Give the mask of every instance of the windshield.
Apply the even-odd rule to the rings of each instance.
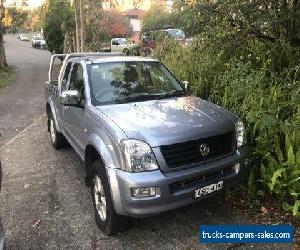
[[[168,30],[168,34],[169,33],[171,37],[181,39],[185,38],[185,33],[180,29],[170,29],[172,30]]]
[[[129,43],[129,41],[125,38],[116,38],[112,40],[120,45],[125,45]]]
[[[180,84],[164,66],[158,62],[138,62],[121,62],[103,63],[87,65],[91,90],[91,96],[93,105],[130,102],[135,101],[149,100],[159,98],[164,98],[173,96],[186,94],[184,90]]]
[[[35,37],[34,40],[43,40],[43,38],[41,37]]]

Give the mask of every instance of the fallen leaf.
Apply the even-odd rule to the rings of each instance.
[[[40,224],[41,222],[41,220],[38,220],[34,222],[32,226],[34,228]]]
[[[263,214],[268,214],[268,209],[267,209],[263,206],[262,205],[261,210]]]

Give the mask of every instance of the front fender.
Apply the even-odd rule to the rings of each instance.
[[[94,147],[94,148],[99,154],[106,169],[106,173],[108,178],[111,194],[112,199],[114,206],[116,212],[121,215],[125,215],[126,214],[123,206],[121,196],[120,197],[119,185],[117,179],[117,169],[121,169],[122,160],[120,157],[119,150],[117,144],[112,141],[109,137],[103,138],[100,137],[96,134],[91,134],[89,137],[89,145]]]
[[[104,138],[102,138],[96,134],[91,134],[90,136],[89,134],[88,144],[94,147],[101,157],[103,162],[104,163],[106,168],[110,168],[113,169],[117,168],[121,168],[120,164],[120,154],[118,153],[119,149],[118,149],[116,144],[108,137]]]

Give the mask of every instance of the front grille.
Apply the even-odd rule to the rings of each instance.
[[[227,133],[207,138],[204,138],[187,142],[170,145],[161,146],[160,149],[163,156],[169,168],[175,168],[191,164],[199,163],[221,157],[229,154],[233,152],[234,146],[234,132],[229,132]],[[206,156],[202,156],[200,152],[200,145],[204,143],[208,145],[210,150],[209,154]]]
[[[233,166],[230,166],[219,170],[205,174],[199,175],[198,176],[183,180],[172,183],[169,186],[170,192],[173,193],[192,187],[197,188],[203,183],[209,183],[213,181],[217,182],[218,181],[223,179],[226,177],[231,175],[235,173],[235,170]]]

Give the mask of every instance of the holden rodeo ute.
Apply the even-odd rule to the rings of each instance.
[[[187,82],[181,82],[162,64],[158,60],[139,57],[129,57],[114,53],[53,54],[50,64],[49,80],[45,82],[45,92],[48,129],[53,147],[60,150],[67,142],[74,148],[84,162],[86,177],[86,184],[90,186],[97,225],[106,234],[110,235],[124,229],[128,217],[146,217],[193,203],[236,184],[247,171],[248,167],[246,160],[248,151],[245,136],[245,129],[242,121],[231,112],[214,104],[189,94],[186,87]],[[53,73],[60,68],[59,76],[54,78]],[[61,66],[54,62],[57,57],[62,61]]]

